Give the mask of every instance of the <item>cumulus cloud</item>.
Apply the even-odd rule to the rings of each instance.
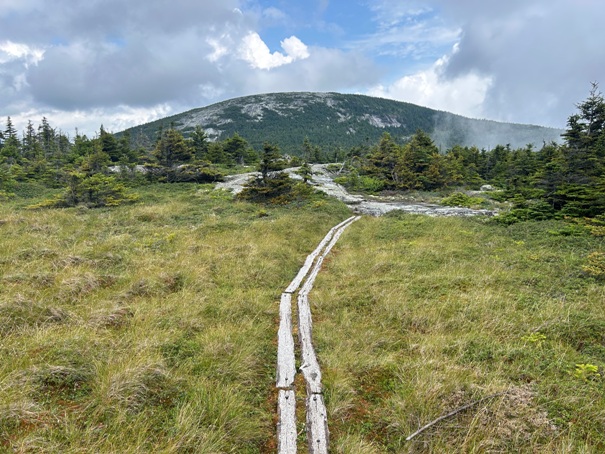
[[[137,124],[146,123],[172,114],[172,108],[167,104],[160,104],[155,106],[143,108],[135,108],[123,105],[106,108],[99,108],[67,111],[56,109],[42,109],[36,108],[25,110],[10,117],[14,124],[24,127],[30,120],[37,124],[44,116],[51,120],[51,125],[69,136],[74,137],[76,128],[80,133],[93,137],[98,133],[101,125],[109,132],[118,132]]]
[[[605,29],[600,18],[605,17],[605,3],[595,0],[512,0],[505,2],[487,2],[483,0],[383,0],[347,2],[280,2],[268,0],[181,0],[177,2],[137,0],[93,0],[87,2],[31,0],[0,0],[0,115],[16,117],[25,112],[33,113],[33,120],[46,112],[48,117],[87,122],[96,114],[104,125],[134,124],[154,119],[146,115],[168,115],[235,96],[274,91],[325,91],[358,92],[393,98],[466,115],[563,127],[575,104],[586,97],[590,83],[605,75]],[[321,44],[328,34],[332,45]]]
[[[358,87],[374,84],[379,80],[380,73],[368,58],[358,53],[350,53],[335,49],[311,48],[309,57],[288,65],[278,67],[270,71],[256,71],[250,74],[245,71],[241,71],[242,76],[238,81],[244,94],[250,94],[262,92],[299,91],[343,91],[343,87],[355,92]]]
[[[135,108],[150,108],[168,102],[177,105],[187,98],[197,107],[206,101],[203,95],[217,92],[225,78],[216,62],[226,55],[231,41],[236,40],[254,25],[254,20],[237,11],[240,1],[226,0],[219,4],[215,2],[184,0],[177,5],[163,1],[152,3],[134,0],[126,8],[117,0],[104,0],[74,4],[67,0],[58,0],[52,4],[38,0],[29,0],[18,3],[3,1],[8,9],[0,9],[0,92],[4,100],[3,114],[14,115],[22,111],[24,99],[33,109],[61,110],[77,112],[89,109],[106,109],[112,106],[126,105]]]
[[[477,0],[462,0],[455,3],[439,0],[444,14],[464,25],[458,52],[452,55],[443,70],[444,80],[455,80],[468,74],[481,74],[492,79],[486,94],[483,107],[485,115],[491,118],[509,121],[533,123],[562,127],[567,117],[574,112],[574,104],[585,98],[591,81],[598,81],[605,72],[605,31],[601,18],[605,16],[605,3],[591,0],[580,0],[572,2],[565,0],[514,0],[510,2],[484,2]]]
[[[240,57],[249,63],[252,68],[267,70],[291,63],[297,60],[308,58],[309,54],[307,46],[294,35],[280,42],[285,54],[276,51],[272,53],[268,47],[258,34],[253,31],[244,37],[239,52]]]
[[[456,77],[443,79],[443,69],[448,63],[448,57],[442,57],[432,67],[400,78],[390,85],[379,85],[370,89],[367,93],[373,96],[402,100],[424,106],[456,113],[466,116],[478,118],[483,117],[483,102],[492,82],[491,77],[474,73],[466,73]]]
[[[126,8],[121,0],[102,0],[74,3],[70,0],[58,0],[51,3],[40,0],[0,0],[0,96],[3,102],[1,114],[19,118],[25,111],[35,119],[44,114],[52,121],[71,117],[74,122],[87,122],[96,115],[105,126],[122,124],[127,126],[152,120],[154,115],[168,115],[228,98],[265,91],[292,90],[344,90],[377,81],[374,62],[352,50],[342,50],[308,46],[297,36],[284,32],[279,50],[273,52],[261,38],[263,27],[272,27],[292,20],[285,12],[275,7],[259,8],[257,3],[240,0],[224,0],[220,2],[184,0],[178,2],[131,0]]]
[[[0,43],[0,64],[3,64],[13,60],[22,60],[25,67],[29,66],[31,64],[36,64],[42,60],[45,51],[41,48],[32,47],[22,43],[17,43],[7,40]]]
[[[605,16],[605,3],[595,0],[512,0],[505,2],[487,2],[483,0],[440,0],[418,1],[377,0],[371,5],[378,27],[375,33],[367,37],[368,46],[374,46],[377,53],[411,57],[401,69],[395,82],[369,88],[369,93],[422,104],[467,115],[480,116],[496,120],[564,127],[566,120],[575,110],[575,104],[587,96],[591,81],[598,81],[605,72],[605,31],[601,18]],[[455,51],[447,51],[455,43]]]

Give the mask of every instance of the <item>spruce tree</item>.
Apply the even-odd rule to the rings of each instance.
[[[160,165],[167,167],[172,167],[176,165],[188,162],[191,160],[193,154],[191,149],[180,132],[172,128],[163,132],[163,133],[154,150],[153,154],[157,158]]]
[[[257,169],[261,172],[263,184],[267,182],[270,172],[278,171],[284,169],[286,165],[277,146],[267,142],[263,143],[263,150],[259,164]]]
[[[206,133],[200,125],[196,125],[194,131],[190,134],[189,139],[194,156],[196,160],[208,160],[208,148],[209,144],[208,137]]]

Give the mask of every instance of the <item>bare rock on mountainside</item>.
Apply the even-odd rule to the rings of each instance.
[[[307,136],[314,144],[320,144],[324,150],[348,149],[377,141],[386,131],[398,142],[405,141],[419,129],[429,134],[437,146],[444,149],[457,145],[490,149],[499,144],[509,144],[514,148],[532,144],[536,147],[555,141],[560,141],[562,130],[532,125],[504,123],[494,121],[473,119],[404,102],[361,95],[332,93],[297,92],[293,93],[273,93],[254,95],[231,99],[175,115],[129,129],[131,139],[145,137],[152,142],[159,128],[171,125],[186,136],[200,126],[212,141],[222,141],[236,133],[244,138],[256,149],[261,149],[264,142],[269,141],[279,147],[284,154],[300,155],[303,141]]]
[[[342,201],[351,207],[355,213],[379,216],[395,210],[398,210],[413,214],[422,214],[430,216],[470,216],[485,215],[490,216],[496,213],[490,210],[481,210],[459,207],[450,207],[421,203],[410,203],[393,201],[367,200],[364,196],[351,194],[341,185],[334,182],[332,175],[327,169],[327,164],[315,164],[312,166],[314,187],[330,196]],[[215,189],[224,189],[236,194],[242,191],[245,184],[252,179],[260,176],[259,171],[225,177],[225,181],[217,184]],[[292,179],[302,179],[296,172],[299,167],[284,169]]]

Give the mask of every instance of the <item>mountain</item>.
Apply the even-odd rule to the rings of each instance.
[[[298,154],[305,137],[327,150],[339,147],[346,149],[366,143],[375,143],[383,133],[387,132],[398,141],[404,141],[419,128],[429,133],[437,145],[445,149],[457,144],[489,149],[499,144],[509,144],[514,148],[525,146],[530,143],[539,148],[544,142],[559,141],[562,130],[532,125],[515,124],[473,119],[404,102],[353,94],[296,92],[263,94],[236,98],[168,117],[129,129],[133,141],[146,142],[152,141],[159,129],[173,126],[187,136],[197,125],[201,126],[212,140],[223,140],[237,132],[258,150],[266,140],[278,145],[284,153]]]

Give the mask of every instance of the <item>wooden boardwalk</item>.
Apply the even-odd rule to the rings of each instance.
[[[321,380],[321,371],[312,342],[312,319],[308,297],[325,258],[346,228],[361,217],[353,216],[332,228],[306,260],[299,272],[281,296],[280,305],[280,323],[278,331],[278,345],[276,383],[278,391],[278,410],[277,437],[279,454],[297,454],[296,437],[296,398],[294,382],[296,372],[295,363],[295,347],[292,326],[292,298],[301,285],[305,281],[297,296],[298,328],[298,337],[301,355],[301,370],[306,384],[306,428],[309,452],[313,454],[328,454],[329,430]]]

